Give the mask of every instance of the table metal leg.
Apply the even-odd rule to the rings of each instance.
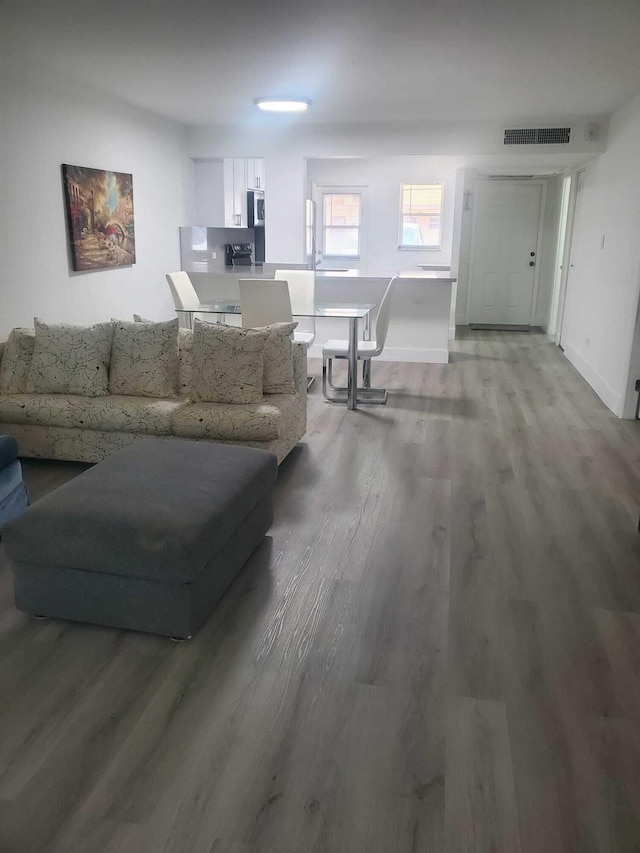
[[[188,328],[193,331],[194,312],[188,312],[187,316]]]
[[[348,373],[347,396],[347,408],[354,411],[357,407],[357,357],[358,335],[358,323],[357,318],[350,318],[349,323]]]
[[[371,359],[363,359],[363,389],[371,389]]]

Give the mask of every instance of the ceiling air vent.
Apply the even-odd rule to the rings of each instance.
[[[538,145],[557,144],[569,144],[571,129],[567,127],[561,128],[535,128],[505,129],[504,134],[504,145],[519,145],[534,144]]]

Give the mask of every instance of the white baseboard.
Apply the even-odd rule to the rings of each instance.
[[[564,354],[570,362],[579,372],[609,409],[618,417],[622,417],[623,403],[622,396],[613,389],[594,368],[574,347],[567,343],[563,343]]]
[[[376,358],[376,360],[394,362],[433,363],[443,363],[445,364],[449,362],[449,353],[448,349],[429,349],[395,348],[385,347],[382,354]],[[322,345],[312,345],[308,351],[309,358],[322,358]]]

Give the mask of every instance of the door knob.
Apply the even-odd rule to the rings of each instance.
[[[530,267],[534,267],[535,266],[535,262],[534,261],[530,261],[529,264]]]

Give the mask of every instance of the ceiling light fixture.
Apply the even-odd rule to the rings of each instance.
[[[288,98],[263,97],[254,99],[254,105],[260,109],[269,112],[302,112],[307,110],[311,104],[310,100],[297,98]]]

